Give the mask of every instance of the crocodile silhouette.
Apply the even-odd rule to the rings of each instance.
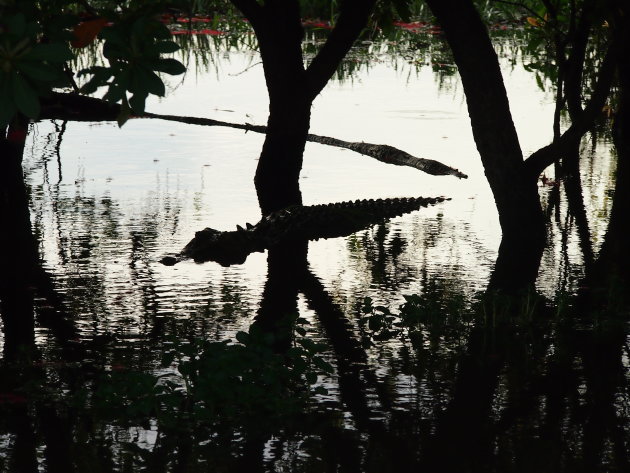
[[[208,228],[196,232],[195,236],[180,253],[164,256],[160,261],[166,265],[173,265],[182,260],[191,259],[198,263],[214,261],[224,266],[244,263],[248,255],[254,252],[261,252],[269,248],[293,241],[316,240],[323,238],[343,237],[369,227],[375,224],[449,199],[442,197],[413,197],[409,198],[398,198],[359,200],[309,206],[292,206],[269,214],[254,225],[246,223],[244,228],[238,225],[236,231],[224,231]]]

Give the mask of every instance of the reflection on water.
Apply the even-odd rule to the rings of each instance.
[[[410,76],[391,64],[377,63],[348,82],[330,84],[314,106],[311,132],[350,140],[392,144],[415,155],[439,160],[469,174],[468,181],[422,175],[414,170],[391,167],[346,151],[308,143],[301,185],[306,205],[362,198],[447,195],[453,200],[391,220],[346,238],[313,242],[293,253],[251,254],[243,265],[224,268],[214,263],[163,266],[157,262],[166,253],[179,251],[201,227],[227,229],[259,220],[259,211],[252,181],[263,137],[251,133],[147,120],[131,120],[121,131],[113,124],[41,122],[32,126],[25,162],[33,230],[39,241],[43,268],[71,316],[75,339],[64,341],[51,321],[38,316],[30,374],[62,398],[88,384],[98,393],[98,370],[154,372],[173,339],[233,340],[238,331],[248,332],[253,322],[270,334],[286,312],[297,310],[308,321],[307,336],[326,345],[319,355],[335,368],[316,382],[327,390],[313,395],[309,409],[296,418],[276,412],[249,419],[234,413],[229,428],[179,430],[175,426],[146,420],[120,424],[106,416],[89,419],[77,409],[59,410],[33,399],[12,398],[21,376],[10,364],[3,366],[9,380],[0,393],[0,409],[11,407],[0,429],[0,471],[36,471],[41,465],[85,472],[86,464],[103,464],[103,471],[153,471],[152,466],[168,465],[181,471],[519,471],[623,471],[628,441],[628,353],[625,321],[593,321],[586,309],[574,319],[559,309],[554,313],[533,296],[517,308],[477,311],[475,296],[485,288],[498,251],[499,229],[492,199],[475,149],[460,88],[440,89],[429,71],[423,69]],[[584,261],[598,252],[608,226],[615,172],[611,140],[588,136],[583,145],[583,192],[591,250],[586,252],[581,225],[574,217],[562,183],[541,182],[540,192],[550,217],[550,245],[544,255],[538,285],[541,294],[574,293],[584,277]],[[149,104],[150,111],[264,123],[267,108],[261,68],[250,68],[253,53],[226,52],[220,73],[189,77],[166,100]],[[553,106],[524,71],[515,68],[505,76],[524,150],[532,150],[550,140]],[[59,359],[68,350],[80,350],[81,368]],[[282,352],[291,341],[275,341],[272,349]],[[36,305],[43,314],[51,300],[39,300]],[[213,345],[217,358],[233,353]],[[42,425],[30,422],[36,414]],[[1,458],[10,451],[10,463]]]
[[[162,254],[180,249],[198,229],[208,226],[224,230],[258,220],[259,212],[251,183],[262,138],[252,133],[147,120],[130,121],[121,131],[113,124],[67,123],[60,142],[61,125],[45,122],[34,125],[27,164],[33,199],[32,220],[41,238],[45,264],[79,312],[100,322],[92,326],[105,333],[120,325],[130,331],[129,318],[142,319],[172,315],[189,316],[197,312],[201,303],[205,310],[218,313],[240,311],[244,317],[255,312],[264,282],[265,257],[251,254],[245,265],[224,269],[213,264],[197,265],[186,263],[167,269],[156,263]],[[377,64],[370,74],[359,77],[365,85],[338,85],[338,91],[358,105],[343,116],[334,110],[345,110],[344,103],[316,103],[312,129],[340,138],[363,139],[394,144],[419,156],[427,156],[476,173],[469,181],[433,177],[402,168],[392,168],[354,153],[314,144],[307,147],[302,187],[306,203],[321,203],[360,198],[447,195],[454,200],[395,220],[347,239],[311,243],[308,257],[316,273],[351,304],[365,295],[400,300],[400,293],[421,291],[421,274],[449,271],[470,282],[471,290],[483,287],[493,261],[498,232],[496,218],[484,205],[490,197],[472,146],[465,146],[471,139],[461,97],[438,96],[435,89],[422,92],[434,104],[426,109],[443,111],[432,117],[444,135],[465,132],[465,139],[457,138],[457,151],[448,157],[447,136],[434,137],[434,126],[419,131],[416,125],[399,126],[388,111],[399,102],[406,105],[428,102],[424,97],[409,97],[411,91],[427,87],[403,82],[395,98],[391,89],[396,87],[398,73]],[[171,100],[153,104],[150,109],[160,113],[201,114],[210,108],[231,110],[229,120],[244,116],[264,118],[265,92],[250,85],[262,83],[261,70],[253,69],[239,76],[200,76],[176,89]],[[223,67],[238,70],[250,62],[249,53],[231,53]],[[384,104],[363,98],[376,88],[388,91]],[[200,111],[199,91],[207,91],[209,108]],[[357,116],[371,115],[365,128]],[[337,95],[334,83],[323,97]],[[450,130],[443,121],[459,123]],[[423,116],[410,109],[405,115]],[[432,80],[430,74],[417,81]]]

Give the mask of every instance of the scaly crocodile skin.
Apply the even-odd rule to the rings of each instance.
[[[360,200],[310,206],[293,206],[264,216],[256,225],[246,224],[245,228],[237,225],[237,231],[221,231],[209,228],[196,232],[195,236],[179,254],[163,257],[162,264],[172,265],[183,259],[191,258],[198,262],[215,261],[224,266],[243,263],[251,252],[261,252],[268,248],[291,241],[338,237],[348,235],[384,220],[408,213],[415,210],[447,200],[443,197],[429,198],[405,198]]]

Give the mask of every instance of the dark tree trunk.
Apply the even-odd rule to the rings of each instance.
[[[565,176],[564,187],[566,194],[569,212],[574,219],[576,225],[584,260],[584,267],[587,274],[590,272],[594,261],[594,257],[588,217],[584,201],[581,178],[579,167],[579,158],[580,148],[579,143],[575,143],[572,151],[569,151],[563,155],[563,171]]]
[[[254,0],[230,0],[250,21],[258,40],[269,95],[270,105],[267,134],[256,172],[255,181],[260,206],[263,215],[293,205],[302,203],[299,181],[304,149],[310,123],[310,109],[313,101],[326,84],[366,24],[375,0],[345,0],[340,3],[340,14],[336,26],[320,52],[306,70],[301,48],[304,32],[301,24],[300,3],[296,0],[267,0],[262,4]]]
[[[513,122],[497,56],[492,45],[486,28],[471,1],[445,0],[426,0],[444,30],[460,74],[466,96],[473,134],[497,206],[503,236],[496,268],[491,280],[490,288],[503,289],[513,289],[524,284],[529,285],[535,281],[545,240],[545,224],[537,189],[537,179],[523,173],[523,157],[518,138]]]
[[[27,124],[24,122],[10,128],[7,138],[0,137],[0,246],[3,250],[3,256],[0,265],[0,307],[6,340],[4,350],[6,356],[15,356],[28,347],[34,348],[34,295],[46,300],[46,305],[37,312],[39,325],[51,330],[63,347],[65,355],[72,359],[77,359],[81,357],[80,349],[68,341],[76,337],[76,328],[65,311],[62,298],[56,291],[51,277],[42,266],[39,253],[38,242],[32,232],[29,205],[29,193],[23,176],[22,161]]]
[[[620,92],[618,109],[613,129],[613,138],[617,154],[617,165],[615,190],[608,228],[600,253],[593,272],[590,276],[589,284],[622,284],[627,287],[630,282],[630,251],[628,247],[628,235],[630,235],[630,87],[630,18],[630,9],[626,5],[624,14],[618,16],[614,31],[621,46],[617,52],[617,68]],[[618,12],[623,11],[620,5]]]
[[[262,214],[266,215],[291,205],[302,205],[302,197],[299,185],[299,176],[301,171],[306,138],[310,124],[310,103],[295,105],[304,97],[293,96],[293,99],[287,96],[278,98],[271,101],[268,130],[258,164],[255,177],[255,185]]]
[[[495,446],[493,440],[492,402],[499,383],[501,370],[505,362],[509,339],[503,327],[494,328],[480,325],[473,328],[468,338],[467,350],[458,361],[457,377],[448,406],[438,417],[435,431],[423,456],[424,470],[433,472],[444,471],[459,471],[463,472],[484,471],[492,471],[493,450]]]
[[[270,336],[273,350],[279,354],[286,354],[291,347],[293,336],[293,328],[289,323],[291,317],[298,314],[298,291],[301,279],[307,265],[308,241],[295,241],[279,247],[270,248],[268,254],[268,273],[263,295],[254,325]],[[265,471],[264,464],[264,454],[265,444],[274,433],[267,429],[264,424],[255,423],[245,428],[245,441],[243,447],[243,455],[238,461],[238,471],[259,472]]]
[[[0,310],[4,327],[5,343],[4,349],[5,357],[10,359],[16,357],[26,348],[34,349],[34,324],[33,297],[31,272],[33,265],[32,257],[37,254],[36,243],[32,235],[28,205],[28,194],[24,183],[21,162],[24,139],[14,139],[16,133],[12,130],[11,141],[0,136],[0,246],[3,250],[3,260],[0,264]]]
[[[291,335],[287,321],[290,317],[299,314],[297,302],[299,285],[307,264],[308,241],[297,241],[286,244],[281,247],[270,248],[268,254],[268,274],[259,310],[257,314],[255,324],[264,331],[274,335],[274,348],[278,353],[283,353],[290,347]]]
[[[26,404],[13,407],[6,419],[9,428],[9,432],[14,436],[10,456],[7,460],[7,471],[11,472],[28,473],[39,473],[37,458],[38,456],[37,452],[38,442],[33,424],[33,420],[29,414],[28,406]]]
[[[564,78],[567,107],[572,121],[576,121],[583,111],[582,104],[582,86],[584,67],[584,63],[586,56],[586,49],[592,25],[591,22],[594,15],[593,5],[591,1],[586,1],[583,7],[571,41],[571,48],[570,53],[566,61],[566,69]],[[578,13],[574,11],[574,16]],[[564,51],[562,51],[563,56],[564,58]]]
[[[261,13],[262,17],[252,23],[258,39],[270,101],[267,133],[255,176],[255,182],[261,210],[264,215],[291,205],[302,203],[298,180],[302,165],[302,158],[310,122],[310,109],[312,100],[307,96],[306,77],[301,48],[303,36],[298,2],[267,2]]]

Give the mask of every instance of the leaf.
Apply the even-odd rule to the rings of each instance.
[[[137,68],[136,71],[142,81],[143,81],[144,89],[151,94],[163,97],[166,93],[164,84],[160,77],[158,76],[152,71],[141,68]]]
[[[43,26],[47,29],[47,33],[52,34],[56,33],[58,34],[67,35],[66,31],[74,27],[79,21],[79,17],[75,14],[69,13],[65,14],[61,14],[57,13],[54,17],[48,17],[46,22]]]
[[[106,25],[108,20],[102,17],[82,22],[75,26],[73,32],[75,39],[71,41],[71,45],[76,48],[84,48],[93,42],[97,36]]]
[[[318,368],[324,372],[329,373],[329,374],[333,372],[333,368],[331,364],[319,357],[315,357],[314,359],[313,357],[313,364]]]
[[[16,62],[16,68],[32,79],[49,82],[57,79],[61,72],[46,64],[41,62],[23,61]]]
[[[159,41],[153,45],[151,49],[157,54],[166,54],[173,53],[179,50],[181,48],[175,42],[171,41]]]
[[[247,332],[240,331],[238,333],[237,331],[236,337],[237,341],[244,345],[246,345],[249,339],[249,334],[245,333]]]
[[[132,36],[143,37],[147,37],[147,28],[148,18],[143,16],[134,21],[130,31]]]
[[[112,41],[108,39],[105,43],[103,47],[103,55],[108,59],[120,59],[128,57],[128,52],[125,47],[125,46],[118,43]]]
[[[537,35],[532,37],[527,45],[527,50],[531,53],[533,54],[539,47],[543,41],[545,37],[541,35]]]
[[[305,350],[309,352],[313,352],[315,343],[311,340],[307,338],[305,338],[297,340],[297,343],[302,346]]]
[[[17,36],[18,38],[24,36],[26,31],[26,21],[25,17],[23,13],[19,13],[6,19],[5,24],[9,32],[13,35]]]
[[[38,97],[36,93],[30,85],[21,75],[13,74],[11,77],[11,84],[14,97],[15,103],[19,111],[29,118],[36,118],[40,112],[40,105]]]
[[[11,52],[7,59],[19,57],[26,53],[32,48],[31,43],[31,38],[26,37],[22,37],[15,45],[12,45]],[[4,46],[7,47],[9,46]]]
[[[117,84],[110,84],[108,91],[103,97],[103,99],[111,103],[116,103],[125,97],[125,89]]]
[[[163,23],[162,22],[154,21],[152,27],[153,25],[153,34],[156,39],[166,39],[170,38],[172,34],[168,27]]]
[[[527,17],[526,20],[530,25],[536,27],[540,27],[541,25],[540,21],[533,17]]]
[[[132,111],[128,104],[126,100],[123,100],[120,112],[117,118],[117,122],[120,129],[123,125],[127,122],[131,116]],[[179,370],[182,375],[186,375],[182,369],[186,369],[190,365],[180,364]]]
[[[36,37],[40,31],[40,26],[35,22],[32,21],[26,24],[26,26],[24,36],[32,38]]]
[[[166,73],[170,75],[177,75],[182,74],[186,71],[186,67],[180,62],[174,59],[170,58],[163,58],[153,63],[153,70]]]
[[[92,77],[87,83],[83,84],[79,90],[81,94],[89,95],[95,92],[98,88],[100,84],[96,77]]]
[[[130,84],[131,80],[130,79],[131,74],[129,68],[124,68],[120,70],[114,74],[114,81],[124,90],[130,90]]]
[[[115,44],[121,47],[125,47],[129,45],[126,37],[120,30],[119,28],[113,27],[109,27],[102,30],[100,36],[106,41],[110,43]]]
[[[144,112],[147,95],[145,92],[135,92],[129,100],[129,104],[134,113],[140,115]]]
[[[95,66],[90,68],[79,71],[78,74],[79,77],[89,74],[92,74],[93,76],[90,80],[81,87],[81,92],[85,94],[90,94],[96,91],[98,87],[106,85],[109,78],[113,75],[113,71],[109,68],[100,66]],[[118,101],[121,97],[120,96],[114,101]]]
[[[59,43],[51,43],[49,44],[38,44],[31,49],[28,53],[23,56],[23,59],[31,61],[64,62],[69,61],[75,57],[66,44]]]

